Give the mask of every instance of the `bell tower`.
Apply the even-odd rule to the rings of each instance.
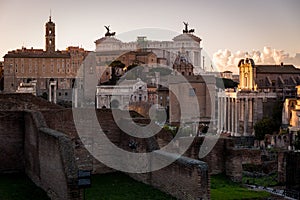
[[[254,73],[255,68],[255,64],[253,60],[254,59],[248,58],[244,59],[242,59],[240,60],[238,65],[239,69],[239,78],[240,82],[238,87],[240,90],[255,91],[257,90],[257,86],[255,82],[255,71]]]
[[[47,22],[45,26],[46,30],[45,37],[46,42],[45,44],[46,52],[55,52],[55,22],[54,24],[51,20],[51,14],[49,17],[49,21]]]

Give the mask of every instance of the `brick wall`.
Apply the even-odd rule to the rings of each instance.
[[[208,171],[208,167],[206,163],[193,159],[182,156],[170,165],[166,167],[159,170],[147,173],[141,174],[128,174],[133,178],[137,180],[153,186],[165,192],[170,194],[178,199],[184,200],[188,199],[192,200],[193,199],[210,199],[210,187]],[[156,152],[157,159],[166,160],[171,159],[169,158],[177,155],[164,152]]]
[[[53,199],[79,199],[81,198],[79,189],[77,187],[77,168],[74,155],[72,141],[65,135],[47,127],[42,115],[40,113],[32,112],[27,112],[25,115],[26,126],[25,131],[25,149],[24,147],[25,155],[25,170],[28,176],[39,186]]]
[[[208,155],[201,159],[203,161],[207,163],[209,167],[209,173],[212,174],[224,173],[228,176],[234,181],[241,182],[242,178],[242,169],[243,171],[242,164],[261,164],[261,153],[259,149],[237,148],[234,147],[234,140],[230,138],[220,137],[215,145]],[[204,137],[196,137],[190,147],[185,153],[185,156],[196,159],[198,159],[199,150],[203,142]],[[180,143],[185,142],[186,138],[181,138]]]
[[[64,134],[48,128],[41,113],[37,112],[29,111],[24,112],[20,111],[0,111],[1,120],[0,127],[0,159],[1,163],[0,168],[0,172],[13,171],[25,171],[29,178],[46,192],[53,199],[67,199],[78,200],[82,199],[82,193],[77,187],[77,168],[74,154],[72,141]]]
[[[23,112],[1,111],[0,112],[0,168],[0,173],[2,172],[19,171],[23,171],[24,167],[24,135],[23,131],[24,127]]]
[[[280,151],[279,153],[278,151],[277,158],[278,168],[277,166],[278,174],[278,178],[277,176],[278,182],[283,183],[287,182],[286,181],[286,163],[287,151]]]
[[[62,109],[62,107],[57,105],[53,103],[51,103],[44,99],[39,97],[37,97],[31,94],[19,94],[13,93],[15,94],[1,94],[0,97],[0,110],[16,110],[20,111],[25,109],[38,110],[49,110],[49,109],[53,110],[58,109]]]
[[[155,137],[147,138],[136,138],[129,135],[119,129],[115,121],[121,120],[125,120],[124,123],[130,123],[123,118],[118,118],[114,119],[111,110],[106,109],[94,111],[94,109],[86,110],[77,108],[75,116],[82,126],[88,126],[89,128],[87,132],[85,132],[86,136],[79,136],[83,139],[86,140],[80,144],[78,148],[75,148],[76,155],[82,162],[78,163],[80,168],[92,169],[94,173],[105,173],[115,171],[95,159],[90,160],[85,158],[90,155],[82,143],[87,144],[87,140],[91,142],[88,148],[95,149],[101,149],[101,141],[93,140],[93,134],[98,134],[99,131],[94,123],[91,123],[93,117],[97,117],[102,130],[110,140],[112,142],[117,146],[127,151],[134,151],[129,148],[128,142],[131,140],[135,140],[138,144],[136,152],[148,152],[157,149],[159,145],[164,146],[172,139],[172,136],[162,129]],[[138,174],[130,174],[130,176],[138,180],[158,188],[165,192],[170,194],[180,199],[209,199],[209,186],[208,169],[206,163],[196,160],[182,157],[172,164],[162,169],[150,173]],[[71,109],[65,109],[63,110],[56,110],[55,112],[43,111],[43,114],[49,126],[54,129],[64,132],[75,140],[79,140],[73,118],[74,117]],[[149,120],[138,118],[133,120],[137,123],[149,123]],[[160,154],[161,159],[167,159],[170,154]],[[117,117],[122,116],[122,111],[115,111],[121,113],[116,113]],[[114,155],[108,155],[113,158]]]

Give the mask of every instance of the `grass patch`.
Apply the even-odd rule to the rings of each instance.
[[[41,189],[36,186],[25,174],[1,174],[0,177],[0,199],[3,200],[49,200],[46,193]]]
[[[264,187],[270,186],[274,186],[278,185],[277,178],[277,173],[275,173],[273,174],[268,176],[260,177],[255,177],[255,178],[247,176],[243,176],[242,182],[244,183],[248,183],[253,185],[266,186]]]
[[[260,199],[265,198],[270,196],[270,194],[264,191],[253,191],[241,186],[240,184],[232,182],[229,178],[222,174],[217,174],[219,175],[212,175],[211,178],[211,199],[214,200],[225,200],[254,199]]]
[[[167,200],[176,199],[171,196],[164,193],[157,189],[153,188],[153,187],[134,180],[128,176],[122,173],[109,173],[111,174],[97,175],[92,175],[92,187],[87,189],[86,190],[86,199],[89,200],[131,200],[135,199],[156,200]]]

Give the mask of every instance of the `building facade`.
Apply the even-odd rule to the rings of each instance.
[[[257,65],[253,68],[254,72],[254,80],[257,84],[257,88],[261,91],[271,91],[276,93],[278,97],[282,99],[283,100],[288,97],[296,97],[296,86],[300,84],[300,69],[299,69],[292,65],[286,65],[282,63],[280,64],[282,65]]]
[[[25,83],[36,82],[36,92],[37,96],[43,96],[54,102],[57,101],[72,101],[72,92],[79,67],[80,67],[88,52],[82,48],[76,47],[69,47],[65,50],[62,51],[56,50],[55,41],[55,24],[50,17],[45,26],[45,50],[41,49],[25,48],[9,51],[4,57],[4,75],[5,79],[4,88],[4,92],[16,92],[19,86]]]
[[[96,107],[97,109],[106,108],[111,108],[128,109],[130,103],[142,102],[146,103],[148,101],[148,97],[147,84],[140,79],[136,79],[138,80],[125,80],[120,83],[122,84],[116,85],[103,85],[97,86],[96,99]]]
[[[0,92],[2,92],[4,88],[4,62],[0,61]]]
[[[169,81],[169,95],[168,99],[170,116],[170,122],[175,124],[181,122],[182,120],[186,122],[192,122],[210,124],[210,126],[213,126],[215,115],[215,106],[216,90],[215,88],[216,84],[216,80],[214,75],[203,74],[201,75],[194,75],[194,67],[188,54],[185,50],[185,48],[181,48],[181,52],[178,52],[177,56],[173,65],[173,69],[177,72],[173,78]],[[198,106],[194,105],[198,102]]]
[[[219,133],[225,133],[232,136],[254,136],[254,126],[257,121],[261,119],[272,111],[272,106],[277,98],[277,94],[270,90],[263,90],[259,89],[255,77],[257,77],[257,71],[256,67],[257,67],[252,59],[247,58],[241,60],[238,65],[239,69],[239,85],[237,89],[233,89],[221,90],[218,93],[218,112],[218,119],[217,128]]]
[[[165,59],[164,63],[172,68],[172,66],[178,53],[183,46],[186,52],[190,58],[193,66],[202,69],[201,64],[201,54],[202,48],[200,45],[201,39],[192,33],[185,32],[175,37],[174,37],[172,41],[152,41],[143,36],[143,37],[139,36],[136,41],[130,42],[123,42],[113,36],[106,36],[99,39],[95,41],[96,47],[95,52],[97,52],[98,58],[97,63],[112,61],[123,54],[130,51],[134,51],[139,49],[145,51],[150,51],[154,53],[159,58]]]

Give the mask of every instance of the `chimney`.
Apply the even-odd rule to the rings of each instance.
[[[282,61],[280,65],[281,65],[282,68],[283,66],[283,62]]]

